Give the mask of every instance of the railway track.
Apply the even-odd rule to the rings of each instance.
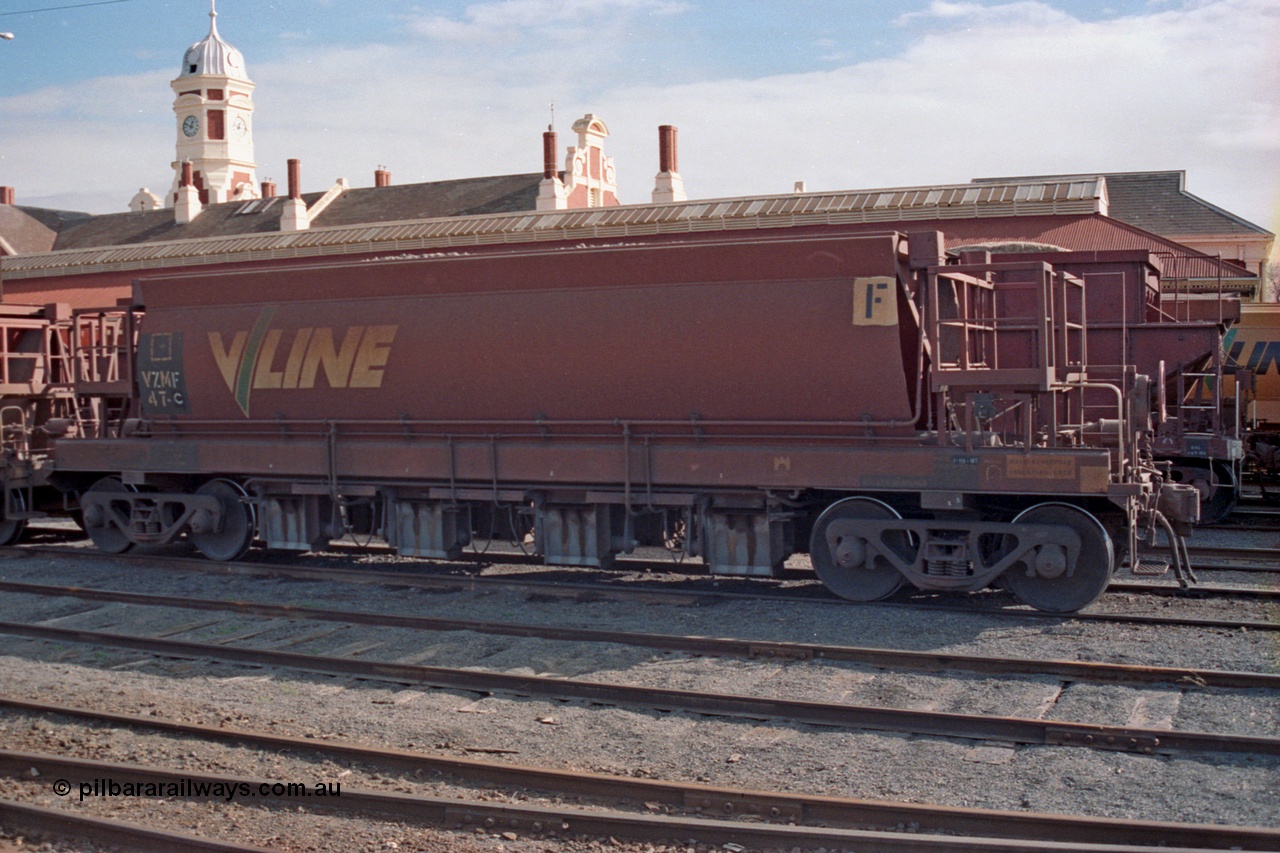
[[[159,596],[120,591],[92,590],[9,582],[3,587],[10,592],[126,603],[148,609],[177,608],[180,613],[142,631],[125,630],[104,631],[54,625],[47,619],[25,623],[0,621],[0,634],[103,648],[128,649],[162,657],[196,658],[490,694],[494,693],[743,718],[1025,744],[1075,746],[1161,754],[1217,752],[1280,755],[1280,738],[1174,731],[990,715],[954,713],[644,686],[453,667],[429,666],[370,658],[362,649],[359,657],[304,653],[245,645],[285,623],[313,621],[374,625],[402,630],[468,630],[578,642],[634,644],[696,654],[708,652],[788,660],[820,658],[919,669],[952,668],[982,672],[1038,672],[1040,667],[1062,678],[1154,683],[1275,688],[1275,678],[1265,673],[1230,673],[1048,661],[1019,661],[782,643],[761,643],[512,625],[470,623],[363,612],[329,611],[285,605],[199,601],[187,596]],[[220,621],[193,621],[185,613],[191,609],[248,613],[255,621],[229,637],[211,643],[174,639]],[[93,616],[93,608],[80,607],[53,620]],[[334,634],[337,629],[303,632],[304,641]]]
[[[947,742],[963,739],[1001,753],[1015,747],[1115,757],[1123,761],[1272,762],[1280,755],[1280,738],[981,714],[936,712],[839,701],[798,701],[736,691],[656,689],[638,684],[410,664],[375,656],[381,644],[363,632],[354,652],[303,655],[289,647],[313,641],[350,649],[350,637],[333,634],[355,624],[382,632],[457,632],[589,645],[630,646],[686,655],[692,660],[721,656],[752,659],[776,668],[848,666],[921,673],[952,673],[1058,679],[1065,683],[1153,687],[1167,695],[1242,690],[1275,694],[1280,676],[1273,674],[915,652],[808,642],[762,642],[539,625],[500,619],[435,618],[261,601],[240,601],[13,580],[0,584],[0,596],[20,610],[45,602],[46,619],[0,625],[0,633],[54,643],[52,660],[82,661],[107,673],[119,666],[164,672],[177,659],[274,668],[277,673],[306,672],[356,679],[358,683],[441,688],[510,703],[568,703],[583,709],[615,708],[649,715],[678,711],[694,720],[732,720],[789,729],[800,723],[835,731],[872,732]],[[1269,830],[1152,822],[1153,834],[1111,832],[1119,822],[1069,816],[1061,826],[1037,822],[1037,814],[912,805],[882,800],[856,801],[767,792],[754,800],[745,788],[620,778],[620,787],[643,781],[626,795],[598,773],[584,783],[627,803],[586,809],[479,800],[446,796],[454,811],[440,811],[430,798],[371,790],[368,801],[344,793],[342,811],[408,821],[387,809],[405,807],[433,826],[542,838],[567,823],[572,833],[641,841],[697,838],[701,843],[858,850],[1058,850],[1096,843],[1098,850],[1195,849],[1280,849]],[[182,561],[169,557],[107,561],[97,554],[63,554],[58,561],[80,557],[131,568],[122,585],[148,589],[161,577],[178,578],[175,588],[192,588],[173,569],[273,575],[278,578],[386,584],[442,591],[473,590],[483,599],[516,589],[527,600],[607,601],[608,584],[567,584],[460,576],[426,579],[419,573],[324,569]],[[323,755],[330,761],[453,775],[481,784],[544,789],[564,798],[561,782],[525,775],[500,783],[485,775],[511,772],[511,764],[391,750],[361,754],[359,744],[292,738],[257,729],[244,743],[285,753]],[[46,714],[100,727],[148,729],[164,735],[213,741],[220,736],[180,723],[0,697],[0,716]],[[623,600],[687,606],[714,603],[714,592],[625,589]],[[29,750],[0,769],[20,778],[34,766],[46,781],[61,771],[56,757]],[[86,765],[76,773],[152,780],[151,771],[178,772],[126,762],[111,766]],[[228,628],[213,642],[184,641],[183,634],[224,623]],[[720,600],[747,606],[762,603],[758,596],[729,594]],[[321,593],[288,586],[285,601]],[[256,598],[255,583],[241,585],[235,597]],[[22,559],[11,566],[40,574],[39,566]],[[777,603],[812,604],[794,593]],[[994,615],[964,606],[970,615]],[[379,600],[380,590],[360,597]]]
[[[1062,845],[1088,844],[1096,853],[1218,849],[1269,850],[1280,849],[1280,830],[1237,826],[1125,820],[975,809],[824,796],[624,777],[370,747],[345,741],[320,742],[259,731],[189,724],[0,697],[0,705],[6,712],[151,733],[194,743],[213,742],[391,771],[410,781],[427,774],[467,784],[537,793],[539,802],[501,803],[469,797],[435,797],[342,786],[340,798],[325,798],[324,808],[459,829],[497,829],[544,838],[581,833],[651,841],[696,838],[702,843],[767,847],[818,846],[848,850],[961,851],[1063,850]],[[42,778],[65,780],[74,791],[84,782],[103,779],[163,785],[233,784],[252,791],[271,781],[221,773],[211,776],[156,767],[0,749],[0,771],[17,777],[35,768]],[[543,802],[548,797],[590,799],[592,807],[572,808]],[[315,808],[316,800],[297,795],[278,799],[281,805]],[[8,812],[0,803],[0,816],[23,823],[32,817]],[[42,809],[44,819],[55,819],[59,809]],[[189,849],[257,849],[213,846]]]
[[[0,621],[0,634],[103,648],[126,649],[166,658],[195,658],[410,685],[436,687],[487,695],[491,693],[674,712],[909,734],[959,738],[1008,744],[1043,745],[1115,750],[1146,754],[1223,754],[1280,755],[1280,737],[1235,735],[1196,731],[1178,731],[992,715],[953,713],[679,689],[392,662],[361,657],[338,657],[214,643],[204,643]]]
[[[800,661],[817,659],[928,672],[951,671],[1005,675],[1045,675],[1091,683],[1152,684],[1194,684],[1202,687],[1280,689],[1280,673],[1235,672],[1196,668],[1156,667],[1093,662],[981,656],[795,642],[774,642],[726,638],[583,629],[559,626],[456,619],[446,619],[345,609],[325,609],[313,607],[141,593],[127,591],[0,581],[0,592],[247,615],[275,619],[331,622],[437,632],[464,631],[510,637],[531,637],[556,641],[604,643],[679,652],[690,655]]]
[[[72,547],[26,545],[0,548],[0,556],[38,556],[56,559],[91,559],[136,568],[145,567],[162,571],[193,571],[209,575],[276,577],[366,585],[375,584],[444,592],[512,590],[530,595],[576,600],[611,600],[653,604],[697,606],[730,601],[799,601],[830,606],[883,609],[911,608],[950,613],[973,613],[1017,620],[1059,621],[1064,618],[1092,622],[1106,622],[1280,632],[1280,621],[1270,616],[1222,618],[1149,612],[1102,612],[1098,608],[1064,617],[1004,603],[987,602],[972,594],[959,597],[915,592],[908,601],[896,600],[856,604],[833,597],[818,582],[778,584],[754,579],[723,579],[700,577],[685,585],[684,581],[617,580],[609,572],[592,573],[589,580],[560,581],[544,579],[556,570],[539,571],[537,577],[521,574],[481,576],[479,564],[445,564],[445,571],[423,572],[421,563],[395,563],[392,568],[351,568],[350,560],[337,561],[331,555],[308,558],[308,562],[217,562],[167,553],[107,555]],[[1272,589],[1201,584],[1186,592],[1172,582],[1154,583],[1116,581],[1112,591],[1164,597],[1192,596],[1229,598],[1241,590],[1240,596],[1266,604],[1280,595]]]
[[[213,840],[183,832],[169,831],[122,820],[101,818],[75,813],[65,808],[45,807],[0,798],[0,825],[20,830],[27,834],[64,839],[85,840],[98,845],[120,846],[127,850],[144,851],[182,850],[197,853],[270,853],[269,848]]]
[[[1065,849],[1079,849],[1074,842],[1051,842],[1022,838],[1005,839],[970,835],[937,835],[818,826],[781,825],[707,817],[692,817],[515,804],[496,805],[485,801],[398,794],[346,788],[337,804],[327,803],[329,809],[396,820],[423,823],[459,831],[505,830],[511,839],[523,835],[553,840],[560,836],[656,841],[694,840],[699,844],[723,845],[734,850],[797,847],[885,853],[1061,853]],[[96,778],[88,774],[106,774],[146,784],[167,785],[223,783],[254,788],[271,780],[223,774],[207,777],[138,765],[71,759],[48,755],[0,752],[0,770],[12,773],[20,767],[81,778]],[[1222,848],[1218,838],[1239,838],[1249,830],[1225,829],[1203,846],[1190,846],[1182,838],[1177,846],[1099,842],[1089,844],[1090,853],[1189,853]],[[1079,832],[1103,836],[1114,824],[1094,828],[1075,826]],[[195,849],[250,850],[257,849],[220,845]],[[1269,849],[1236,844],[1233,849]],[[1170,837],[1180,838],[1175,827]]]
[[[1280,573],[1280,559],[1274,549],[1251,547],[1230,547],[1211,545],[1189,545],[1187,553],[1201,561],[1191,566],[1193,571],[1206,572]],[[337,541],[329,543],[322,554],[296,555],[271,555],[265,559],[249,563],[277,565],[283,561],[313,560],[336,556],[345,559],[355,557],[385,557],[400,560],[393,548],[380,544],[359,544]],[[675,559],[668,557],[657,559],[624,555],[617,560],[617,566],[631,571],[682,574],[698,577],[708,576],[702,563]],[[466,552],[455,565],[477,566],[490,561],[552,569],[539,558],[522,549],[512,548],[504,543],[504,547],[487,547]],[[59,553],[60,546],[67,546],[67,550],[83,551],[68,543],[87,541],[77,528],[43,528],[26,543],[17,547],[41,553]],[[1254,594],[1270,598],[1273,592],[1269,589],[1254,590],[1248,587],[1226,587],[1225,593],[1239,588],[1244,595]],[[148,555],[132,550],[128,556],[146,559]],[[1160,558],[1165,551],[1153,551],[1145,555]],[[1169,586],[1169,584],[1150,584],[1152,588]],[[814,585],[817,590],[822,590],[815,578]],[[1240,561],[1224,565],[1223,561]]]

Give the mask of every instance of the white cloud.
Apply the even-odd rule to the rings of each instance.
[[[174,157],[172,99],[164,73],[123,77],[98,78],[77,86],[54,87],[0,100],[0,182],[16,187],[19,204],[104,212],[124,209],[129,198],[143,184],[168,189],[168,165]]]
[[[964,21],[972,25],[984,25],[995,24],[1004,26],[1050,27],[1075,22],[1071,16],[1054,8],[1050,4],[1033,0],[1022,0],[1010,3],[987,4],[976,2],[948,2],[944,0],[933,0],[926,10],[901,14],[895,22],[901,25],[929,22],[935,20],[947,22]]]
[[[1273,205],[1280,196],[1280,87],[1271,53],[1280,7],[1260,0],[1233,0],[1182,6],[1151,15],[1088,23],[1075,20],[1042,29],[972,22],[928,33],[897,58],[853,65],[829,72],[683,86],[621,90],[608,106],[653,121],[663,115],[681,125],[682,168],[689,188],[700,195],[787,190],[794,180],[806,179],[811,189],[963,181],[976,176],[1059,172],[1185,168],[1192,191],[1277,231]]]

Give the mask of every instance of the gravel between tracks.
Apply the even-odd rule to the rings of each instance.
[[[1144,757],[1074,748],[1014,747],[951,739],[839,730],[417,688],[203,662],[156,660],[134,653],[6,639],[0,665],[5,694],[129,713],[453,755],[476,755],[551,767],[873,799],[1117,817],[1276,826],[1280,821],[1280,760],[1252,756]],[[509,592],[440,594],[382,587],[138,571],[97,563],[27,557],[0,562],[3,579],[116,587],[205,598],[248,598],[306,605],[679,634],[689,633],[968,653],[1280,672],[1280,642],[1274,634],[1096,624],[1069,619],[1033,622],[966,614],[773,602],[733,602],[701,607],[550,601]],[[1172,718],[1180,728],[1280,736],[1280,704],[1249,691],[1138,690],[1117,686],[1064,685],[1053,679],[1011,679],[893,673],[849,665],[708,659],[610,646],[484,636],[464,632],[401,634],[356,627],[290,649],[328,654],[381,642],[369,658],[711,690],[775,691],[789,698],[888,703],[902,708],[1001,713],[1159,728]],[[98,798],[73,807],[286,850],[576,851],[666,848],[604,841],[449,834],[418,827],[232,804],[215,807],[180,801],[134,803]],[[52,750],[108,760],[132,760],[174,768],[203,766],[234,774],[430,793],[428,782],[394,773],[376,774],[327,762],[186,744],[157,736],[0,714],[0,740],[11,748]],[[0,620],[84,609],[83,604],[0,595]],[[0,779],[0,795],[55,805],[57,799],[39,779]],[[233,634],[246,619],[222,614],[191,614],[190,621],[217,621],[182,640]],[[99,627],[125,612],[110,604],[96,613],[65,620],[79,627]],[[1173,608],[1221,610],[1219,603],[1178,601]],[[302,631],[282,624],[282,640]]]

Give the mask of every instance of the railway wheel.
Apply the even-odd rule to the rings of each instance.
[[[815,572],[827,588],[840,597],[853,601],[868,602],[884,599],[898,590],[904,584],[904,577],[894,566],[868,548],[866,539],[841,530],[839,522],[851,520],[900,519],[900,515],[890,506],[876,499],[857,497],[842,500],[828,507],[816,521],[811,535],[810,552]],[[907,532],[893,532],[879,540],[909,561],[910,541]]]
[[[110,523],[107,513],[97,506],[91,506],[84,514],[85,529],[97,549],[106,553],[118,554],[128,551],[134,544],[126,531]],[[87,493],[125,494],[134,491],[117,477],[105,477],[94,483]],[[121,508],[125,517],[129,515],[127,504]]]
[[[1029,565],[1019,562],[1003,574],[1005,586],[1025,603],[1039,610],[1054,613],[1069,613],[1082,609],[1097,600],[1108,586],[1114,569],[1115,558],[1112,540],[1103,526],[1092,514],[1071,504],[1053,502],[1036,505],[1022,512],[1014,519],[1015,523],[1063,525],[1069,527],[1080,536],[1081,548],[1074,565],[1068,565],[1069,557],[1061,546],[1050,544],[1039,546]]]
[[[190,540],[202,554],[215,561],[231,561],[239,559],[249,550],[256,532],[256,512],[245,491],[238,483],[224,479],[215,479],[205,483],[198,488],[195,494],[216,497],[222,509],[222,523],[220,529],[214,531],[211,517],[207,513],[197,512],[191,523]]]
[[[6,513],[12,511],[22,512],[26,511],[26,502],[22,492],[16,490],[9,492],[7,497],[5,518],[0,521],[0,546],[5,546],[13,544],[20,538],[27,525],[26,519],[10,519]]]

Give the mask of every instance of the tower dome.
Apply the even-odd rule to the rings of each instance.
[[[190,184],[202,205],[257,197],[252,126],[254,107],[251,96],[256,85],[247,77],[242,53],[220,38],[216,24],[216,7],[211,0],[209,35],[186,50],[180,75],[169,83],[174,92],[176,156],[172,164],[174,176],[168,202],[174,204],[187,195],[183,178],[185,167],[191,167]]]
[[[211,0],[211,10],[209,14],[211,21],[209,34],[202,40],[192,45],[185,53],[179,77],[206,75],[218,75],[244,80],[248,79],[243,56],[240,51],[222,39],[217,30],[216,21],[217,14],[215,0]]]

